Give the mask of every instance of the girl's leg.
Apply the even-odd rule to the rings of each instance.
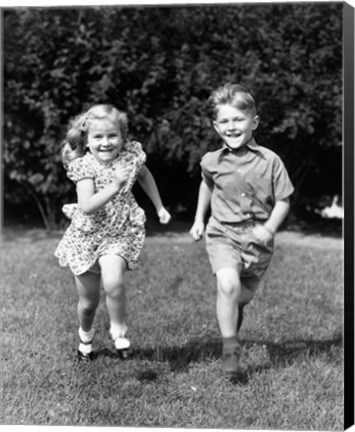
[[[85,332],[89,332],[92,328],[96,310],[100,300],[100,275],[95,273],[89,272],[83,274],[75,277],[76,285],[78,292],[79,296],[78,307],[77,306],[79,322],[81,329]]]
[[[92,361],[92,342],[94,335],[93,321],[94,321],[95,314],[100,298],[100,275],[90,272],[75,277],[76,285],[79,294],[78,309],[78,316],[80,325],[79,330],[80,343],[78,351],[78,357],[80,361]]]
[[[123,281],[123,275],[127,268],[127,265],[125,260],[119,256],[113,255],[108,255],[99,257],[99,264],[101,268],[101,275],[104,289],[106,296],[106,303],[111,323],[121,325],[125,323],[125,289]]]
[[[124,337],[128,328],[125,323],[125,311],[126,301],[125,288],[123,278],[124,274],[127,269],[127,265],[125,260],[122,257],[114,255],[108,255],[100,257],[99,262],[101,269],[101,275],[106,296],[106,303],[110,320],[110,333],[117,349],[122,350],[129,348],[130,344],[128,340]]]

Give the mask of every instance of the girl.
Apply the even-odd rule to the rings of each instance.
[[[92,343],[94,335],[93,325],[95,314],[100,298],[100,282],[102,282],[106,297],[106,303],[110,321],[110,333],[118,353],[125,357],[131,342],[126,337],[127,327],[125,321],[125,288],[123,282],[123,276],[126,270],[136,269],[145,236],[145,213],[138,205],[132,193],[132,187],[137,180],[154,205],[161,223],[166,224],[172,218],[163,205],[154,178],[145,165],[146,157],[140,144],[127,138],[128,122],[126,114],[109,105],[97,105],[75,118],[70,124],[62,152],[62,158],[68,176],[76,185],[78,203],[63,206],[63,212],[72,220],[55,252],[61,266],[69,266],[74,275],[79,296],[78,309],[80,343],[78,350],[78,360],[89,362],[93,359]]]

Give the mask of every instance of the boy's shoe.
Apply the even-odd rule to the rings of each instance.
[[[223,350],[222,359],[223,369],[226,375],[231,376],[236,375],[241,372],[240,371],[240,364],[241,348],[239,344],[240,343],[236,344],[236,345],[228,347],[224,347]]]
[[[238,316],[237,327],[237,331],[238,333],[240,329],[243,321],[244,315],[244,305],[239,305],[238,310]]]

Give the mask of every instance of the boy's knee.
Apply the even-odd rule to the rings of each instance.
[[[261,280],[257,277],[249,277],[247,278],[242,278],[241,283],[241,290],[240,303],[244,305],[248,304],[253,298],[261,282]]]
[[[217,282],[217,288],[220,293],[226,296],[239,298],[241,294],[241,285],[240,278],[238,272],[233,269],[223,269],[216,272]]]
[[[244,306],[251,302],[254,296],[255,292],[253,292],[247,289],[246,290],[244,286],[242,286],[241,293],[239,300],[240,305]]]

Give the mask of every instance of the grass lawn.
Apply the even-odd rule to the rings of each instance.
[[[70,271],[59,267],[53,253],[61,234],[46,235],[42,230],[5,232],[2,251],[2,326],[1,349],[2,397],[1,424],[111,426],[254,429],[343,430],[343,297],[342,274],[343,254],[341,240],[294,237],[280,233],[276,240],[276,251],[264,282],[252,303],[247,307],[241,332],[243,375],[238,382],[227,381],[221,374],[219,334],[215,316],[215,286],[203,242],[193,244],[185,234],[147,237],[139,270],[126,274],[129,334],[132,344],[131,357],[123,362],[115,356],[108,332],[109,323],[103,297],[96,316],[95,361],[89,365],[77,364],[75,358],[78,343],[76,310],[77,296]]]

